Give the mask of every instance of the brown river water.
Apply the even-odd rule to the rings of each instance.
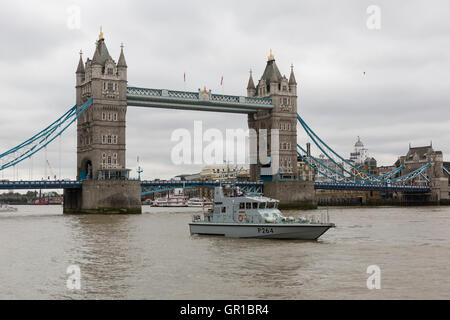
[[[328,210],[330,220],[338,226],[328,231],[317,241],[307,241],[244,239],[190,235],[188,225],[193,214],[202,211],[194,208],[154,208],[143,206],[143,215],[62,215],[62,206],[18,206],[19,211],[15,213],[0,213],[0,299],[450,299],[450,207],[431,207],[323,208],[306,213],[319,215]],[[368,277],[367,268],[370,264],[380,267],[381,288],[369,290],[366,283]],[[67,267],[77,265],[80,271],[80,290],[67,289]],[[288,211],[287,215],[300,216],[306,212]]]

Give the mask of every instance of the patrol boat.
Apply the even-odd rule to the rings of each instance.
[[[322,222],[301,218],[296,221],[293,217],[284,217],[278,208],[279,201],[275,199],[270,198],[259,195],[245,195],[233,187],[231,197],[225,197],[222,186],[214,188],[214,197],[213,208],[204,213],[203,221],[199,215],[194,215],[192,221],[189,225],[191,234],[212,235],[240,238],[262,238],[316,240],[329,229],[336,226],[332,223],[326,222]]]

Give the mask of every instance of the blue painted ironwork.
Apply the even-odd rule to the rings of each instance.
[[[423,173],[431,166],[429,162],[421,167],[409,173],[399,177],[391,179],[391,182],[394,183],[405,183],[415,178],[420,175],[424,176],[423,175]]]
[[[347,190],[356,190],[379,191],[400,191],[404,192],[427,193],[431,191],[430,186],[419,186],[397,185],[385,183],[384,184],[380,183],[365,184],[355,183],[337,183],[319,182],[315,182],[314,186],[316,190],[317,189],[324,189]]]
[[[230,185],[232,184],[238,187],[245,192],[251,194],[258,194],[262,193],[263,189],[263,183],[259,182],[230,182],[208,181],[142,181],[141,186],[141,195],[144,195],[159,192],[163,192],[175,189],[184,188],[215,187],[221,185]]]
[[[375,181],[356,181],[336,171],[329,167],[318,159],[314,157],[310,154],[303,148],[297,144],[297,146],[307,157],[302,156],[298,151],[297,153],[304,161],[318,173],[324,176],[329,179],[339,183],[340,182],[366,183],[372,183]],[[390,178],[402,170],[404,168],[403,164],[395,169],[380,176],[379,175],[380,181],[377,183],[388,183],[390,180]],[[324,167],[326,171],[327,170],[339,176],[340,180],[334,178],[326,174],[320,170],[320,166]],[[425,180],[429,183],[429,179],[424,175]],[[318,163],[320,165],[315,165],[314,163]],[[308,159],[313,160],[308,162]]]
[[[376,176],[368,173],[346,160],[338,154],[321,139],[314,132],[297,113],[297,118],[307,134],[324,154],[331,161],[344,172],[348,173],[353,177],[352,179],[330,168],[311,155],[307,153],[304,149],[297,145],[308,157],[321,165],[327,170],[339,175],[344,180],[353,180],[352,183],[365,184],[383,184],[385,183],[402,184],[412,180],[420,175],[429,183],[429,179],[423,173],[430,167],[430,163],[426,164],[418,169],[399,177],[393,177],[401,171],[404,167],[403,165],[387,173],[380,176]],[[321,144],[333,154],[345,163],[353,168],[357,174],[347,170],[339,163],[333,159],[321,145]],[[317,166],[310,166],[319,173],[321,169]],[[335,181],[337,179],[331,179]]]
[[[62,134],[73,122],[77,120],[80,115],[92,104],[93,99],[91,97],[86,103],[79,107],[76,105],[70,109],[61,117],[44,129],[30,138],[0,155],[0,159],[7,159],[0,167],[0,171],[15,165],[29,158],[44,148]],[[15,154],[19,152],[19,156]]]
[[[149,107],[175,109],[190,110],[213,111],[218,112],[241,113],[247,114],[256,112],[261,109],[270,110],[274,108],[271,98],[261,98],[212,94],[208,92],[205,96],[199,92],[192,92],[178,91],[163,89],[153,89],[133,87],[127,87],[127,105],[132,106]]]
[[[391,171],[379,176],[380,179],[384,181],[387,181],[385,180],[389,179],[394,176],[399,172],[404,169],[404,165],[403,164],[401,165],[395,169]]]
[[[393,184],[369,183],[365,184],[355,183],[331,182],[314,182],[314,189],[359,190],[388,191],[395,191],[425,193],[430,192],[430,186],[413,186]],[[47,180],[39,181],[0,181],[0,189],[4,190],[17,189],[69,189],[82,187],[82,182],[74,180],[57,180],[53,181]],[[142,181],[141,185],[142,191],[142,195],[172,190],[178,188],[214,187],[220,185],[220,182],[214,181]],[[263,191],[263,182],[222,182],[222,185],[230,184],[234,184],[244,191],[250,194],[261,194]]]
[[[328,170],[338,175],[343,178],[348,179],[348,177],[346,177],[325,165],[319,160],[310,155],[310,154],[299,145],[296,145],[308,156],[302,156],[301,153],[297,151],[297,154],[312,168],[318,173],[333,181],[338,184],[346,184],[351,183],[351,186],[356,185],[360,185],[362,190],[366,190],[368,185],[374,188],[370,190],[376,190],[380,188],[386,188],[385,185],[390,185],[395,190],[402,186],[401,183],[405,183],[411,180],[420,175],[429,183],[431,181],[423,174],[431,165],[428,163],[418,169],[399,177],[392,179],[388,178],[397,173],[405,167],[403,165],[385,174],[385,181],[383,182],[364,181],[360,182],[346,182],[345,180],[341,181],[334,178],[330,176],[321,170],[320,171],[320,166],[322,166]],[[315,164],[315,163],[319,163],[319,166]],[[325,184],[330,186],[330,183]]]
[[[375,181],[382,181],[377,177],[373,175],[366,172],[345,159],[337,153],[330,147],[319,137],[315,133],[306,123],[300,116],[301,115],[297,114],[297,118],[299,122],[302,126],[307,134],[312,140],[317,147],[322,151],[325,156],[329,159],[338,167],[344,172],[348,173],[348,174],[356,179],[355,182],[362,181],[360,182],[366,181],[364,182]],[[328,153],[321,145],[321,144],[328,150],[337,157],[344,163],[348,165],[356,171],[354,173],[346,169],[346,168],[331,157]]]
[[[425,182],[430,183],[430,179],[422,172],[421,171],[420,176],[422,177],[427,181]]]
[[[450,172],[444,165],[443,167],[443,171],[449,175],[450,177]]]
[[[302,159],[305,162],[319,174],[324,176],[326,178],[332,180],[336,182],[342,182],[332,177],[320,170],[318,166],[314,163],[318,163],[320,167],[321,166],[322,166],[336,174],[347,179],[346,177],[330,168],[317,159],[312,156],[305,150],[299,145],[297,145],[306,155],[307,156],[302,156],[300,152],[297,151],[297,153]]]
[[[6,190],[13,189],[62,189],[81,188],[82,184],[81,181],[68,180],[57,180],[53,181],[47,180],[43,180],[39,181],[0,181],[0,189],[8,189]]]

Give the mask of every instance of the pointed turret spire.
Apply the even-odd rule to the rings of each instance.
[[[92,61],[93,64],[99,64],[103,66],[108,59],[111,58],[110,56],[104,40],[103,31],[102,33],[102,29],[100,26],[100,32],[98,41],[96,43],[96,48]]]
[[[100,32],[98,40],[100,40],[98,41],[104,40],[104,36],[102,30],[102,26],[100,26]]]
[[[252,76],[252,71],[250,68],[250,74],[248,84],[247,89],[256,89]]]
[[[274,61],[275,59],[272,53],[272,49],[270,49],[270,55],[268,57],[268,61]]]
[[[124,56],[123,49],[124,46],[122,42],[121,47],[121,51],[117,66],[120,67],[127,67],[126,61]]]
[[[268,58],[267,64],[261,79],[266,81],[266,83],[276,82],[280,82],[282,80],[282,76],[275,62],[275,59],[272,53],[272,50],[270,50],[270,54]]]
[[[293,64],[291,64],[291,71],[289,81],[289,85],[296,85],[297,83],[294,75],[293,68]]]
[[[80,49],[80,57],[78,66],[76,71],[77,75],[79,73],[85,73],[84,63],[83,62],[82,56],[82,52]]]

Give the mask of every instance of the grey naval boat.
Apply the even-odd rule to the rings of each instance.
[[[258,195],[245,195],[235,188],[231,189],[232,193],[230,197],[225,197],[222,186],[214,188],[214,197],[213,208],[204,213],[203,221],[199,215],[194,215],[192,221],[189,225],[191,234],[212,235],[241,238],[262,238],[316,240],[329,229],[336,226],[332,223],[315,221],[301,218],[296,221],[293,217],[284,217],[278,208],[279,201],[274,199]]]

